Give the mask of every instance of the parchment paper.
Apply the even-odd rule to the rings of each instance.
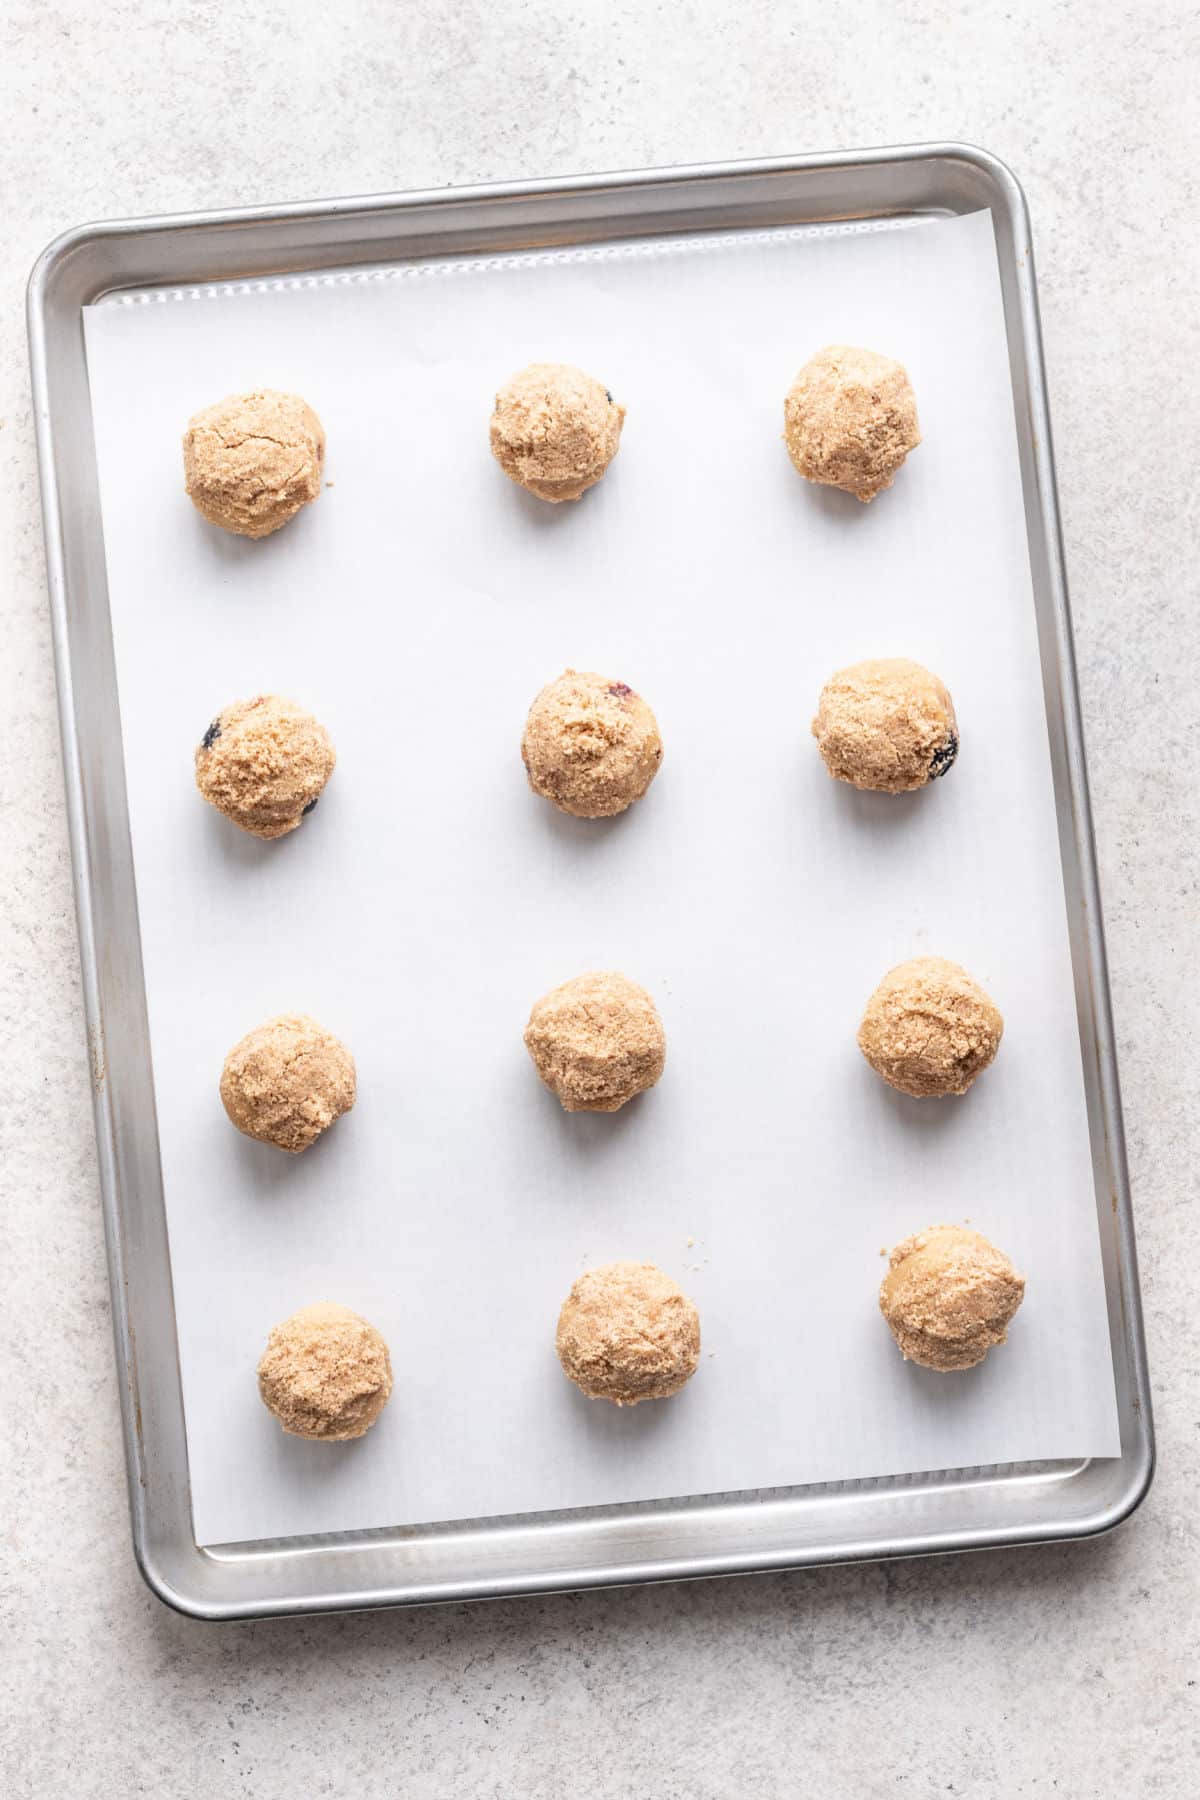
[[[86,321],[198,1541],[221,1542],[1089,1454],[1119,1449],[1063,896],[998,276],[989,215],[896,228],[796,231],[490,260],[99,304]],[[328,491],[296,523],[260,544],[210,529],[183,496],[179,438],[193,410],[256,384],[302,392],[328,429]],[[703,1314],[703,1364],[680,1398],[623,1412],[582,1399],[561,1375],[552,1346],[558,1305],[581,1268],[615,1258],[652,1259],[683,1282]],[[1009,1252],[1029,1283],[1009,1344],[968,1376],[942,1377],[904,1364],[876,1311],[882,1246],[942,1220],[969,1220]],[[869,507],[798,478],[780,441],[783,392],[807,355],[830,340],[880,347],[910,368],[925,438],[892,490]],[[667,755],[651,796],[619,821],[574,823],[528,793],[517,747],[532,695],[568,664],[629,681],[656,707]],[[963,731],[959,766],[933,790],[905,798],[859,795],[827,779],[808,731],[819,688],[832,669],[871,653],[915,656],[951,686]],[[924,951],[959,959],[989,987],[1008,1021],[999,1061],[964,1101],[920,1104],[891,1093],[861,1061],[854,1032],[871,987],[893,963]],[[520,1038],[531,1002],[552,984],[594,967],[619,967],[656,994],[669,1036],[661,1086],[614,1117],[566,1117],[535,1078]],[[330,727],[340,762],[319,809],[297,834],[272,845],[246,838],[201,802],[192,785],[192,748],[220,705],[263,690],[299,698]],[[367,1439],[340,1447],[286,1439],[258,1401],[254,1368],[270,1325],[316,1298],[338,1298],[378,1323],[395,1359],[395,1397]],[[487,419],[498,382],[528,360],[570,360],[598,373],[629,409],[623,445],[607,480],[577,506],[545,507],[506,482],[487,451]],[[248,1028],[281,1010],[306,1010],[345,1038],[359,1062],[359,1106],[302,1159],[251,1143],[226,1123],[216,1088],[224,1053]]]

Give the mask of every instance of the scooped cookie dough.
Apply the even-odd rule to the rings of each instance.
[[[1007,1329],[1024,1296],[1025,1278],[1017,1274],[1008,1258],[980,1234],[954,1225],[933,1226],[905,1240],[893,1250],[879,1296],[880,1309],[905,1359],[942,1372],[969,1368],[981,1362],[991,1347],[1005,1342]]]
[[[320,420],[301,397],[272,390],[260,390],[227,398],[194,414],[182,439],[186,492],[206,519],[228,531],[254,538],[266,537],[280,528],[320,494],[326,440]]]
[[[898,793],[916,790],[945,775],[958,757],[959,728],[950,696],[941,680],[920,664],[903,658],[866,660],[836,672],[822,690],[812,731],[830,776],[861,789]]]
[[[260,1394],[266,1406],[289,1434],[311,1439],[343,1441],[361,1437],[377,1420],[392,1393],[393,1377],[387,1345],[376,1328],[353,1311],[336,1303],[322,1302],[304,1307],[273,1328],[257,1370]]]
[[[586,973],[548,992],[534,1005],[523,1038],[541,1080],[557,1097],[566,1111],[616,1112],[631,1099],[657,1084],[665,1066],[665,1032],[653,999],[644,989],[617,972]]]
[[[698,1366],[701,1346],[699,1312],[674,1281],[651,1263],[618,1262],[586,1272],[574,1284],[560,1311],[555,1344],[564,1373],[590,1398],[605,1399],[619,1406],[633,1406],[644,1400],[665,1398],[681,1390]]]
[[[869,1000],[856,1040],[867,1061],[892,1087],[917,1098],[964,1094],[996,1055],[1003,1031],[1003,1017],[983,988],[958,965],[940,957],[921,957],[897,966],[884,977]]]
[[[661,767],[663,748],[655,715],[647,702],[624,682],[594,673],[568,670],[540,690],[529,712],[522,741],[522,755],[531,788],[565,812],[577,817],[598,818],[618,815],[644,795]]]
[[[492,453],[508,477],[540,498],[552,502],[577,500],[602,478],[618,449],[625,412],[602,383],[571,365],[537,363],[518,371],[498,392],[489,428]]]
[[[874,351],[834,344],[819,351],[800,371],[785,399],[785,440],[792,463],[811,482],[839,487],[866,503],[890,485],[907,456],[921,442],[914,393],[903,365]]]
[[[353,1057],[341,1041],[305,1015],[281,1015],[250,1032],[227,1055],[220,1081],[220,1096],[228,1117],[241,1133],[291,1153],[302,1152],[356,1103],[356,1072]]]
[[[315,806],[335,766],[336,757],[330,736],[315,718],[292,701],[275,695],[231,703],[211,722],[195,754],[196,782],[204,798],[243,830],[269,841],[293,831]]]

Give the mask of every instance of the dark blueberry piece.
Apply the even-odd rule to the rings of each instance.
[[[219,717],[210,723],[202,739],[201,747],[205,750],[211,749],[215,741],[221,734],[221,723]]]
[[[929,776],[931,780],[944,776],[954,764],[958,753],[959,741],[957,734],[952,732],[941,746],[935,751],[930,765]]]
[[[606,389],[606,398],[609,404],[613,404],[613,397],[610,391]]]
[[[622,699],[630,696],[633,691],[629,685],[622,682],[619,682],[609,685],[608,692],[613,696]]]
[[[312,812],[318,804],[319,796],[315,796],[303,807],[301,817],[306,816]]]

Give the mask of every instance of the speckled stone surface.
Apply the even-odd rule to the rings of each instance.
[[[5,1297],[0,1319],[0,1787],[11,1796],[389,1796],[559,1800],[566,1795],[698,1800],[785,1796],[1183,1796],[1194,1792],[1200,1716],[1200,1579],[1196,1506],[1199,1410],[1196,1015],[1200,1000],[1200,567],[1196,468],[1200,467],[1197,15],[1192,0],[1020,0],[966,7],[932,0],[646,5],[629,0],[291,3],[231,9],[219,0],[11,0],[0,12],[0,588],[4,753],[0,761],[0,990]],[[968,138],[1004,156],[1024,181],[1033,211],[1105,902],[1159,1436],[1158,1483],[1139,1515],[1113,1538],[1066,1548],[409,1614],[214,1629],[169,1614],[140,1584],[129,1550],[63,805],[21,300],[26,270],[51,235],[87,218],[487,179],[938,138]]]

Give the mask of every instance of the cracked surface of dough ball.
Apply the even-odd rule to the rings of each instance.
[[[858,1034],[858,1044],[868,1062],[892,1087],[917,1098],[964,1094],[996,1055],[1003,1031],[1003,1017],[984,989],[958,964],[939,957],[921,957],[894,967],[871,995]]]
[[[890,485],[907,456],[921,442],[915,399],[906,369],[893,359],[869,350],[833,344],[819,351],[799,372],[785,400],[785,442],[794,467],[810,482],[841,488],[866,503]]]
[[[665,1398],[681,1390],[698,1366],[701,1345],[699,1313],[677,1284],[651,1263],[619,1262],[585,1272],[574,1284],[560,1311],[555,1347],[565,1374],[590,1398],[605,1399],[619,1406],[632,1406],[644,1400]]]
[[[203,797],[242,829],[265,840],[273,840],[294,830],[313,809],[336,764],[336,755],[327,731],[313,716],[290,700],[276,696],[259,696],[251,700],[234,702],[213,719],[195,753],[196,783]]]
[[[1015,1271],[1009,1259],[980,1234],[959,1226],[930,1226],[893,1249],[879,1295],[880,1310],[905,1358],[924,1367],[944,1372],[969,1368],[981,1362],[990,1348],[1005,1341],[1007,1328],[1023,1299],[1026,1279]]]
[[[903,658],[869,659],[836,672],[824,686],[811,730],[830,775],[859,789],[898,793],[916,790],[945,775],[955,762],[959,747],[958,725],[950,695],[938,677],[918,663]]]
[[[520,370],[498,391],[490,425],[490,444],[496,460],[509,478],[540,498],[552,502],[577,500],[602,478],[618,449],[625,412],[602,383],[572,365],[537,363]]]
[[[220,1080],[220,1097],[230,1121],[245,1135],[297,1155],[306,1149],[356,1102],[356,1072],[353,1057],[341,1041],[305,1015],[281,1015],[250,1031],[227,1055]]]
[[[541,1081],[556,1095],[565,1110],[612,1113],[657,1083],[665,1066],[665,1032],[653,999],[645,990],[618,972],[593,972],[579,976],[551,990],[534,1004],[523,1038]]]
[[[270,389],[231,396],[194,414],[182,439],[186,490],[196,507],[210,522],[238,535],[260,538],[275,532],[320,495],[326,440],[318,417],[302,398]]]
[[[359,1438],[377,1421],[392,1391],[393,1379],[388,1347],[378,1330],[360,1315],[337,1303],[323,1302],[304,1307],[273,1328],[257,1369],[259,1388],[263,1402],[289,1434],[311,1439],[342,1441]]]
[[[644,795],[661,767],[663,748],[655,715],[647,702],[624,682],[593,673],[568,670],[540,690],[529,711],[522,742],[522,755],[531,788],[563,811],[576,817],[599,818],[618,815]]]

